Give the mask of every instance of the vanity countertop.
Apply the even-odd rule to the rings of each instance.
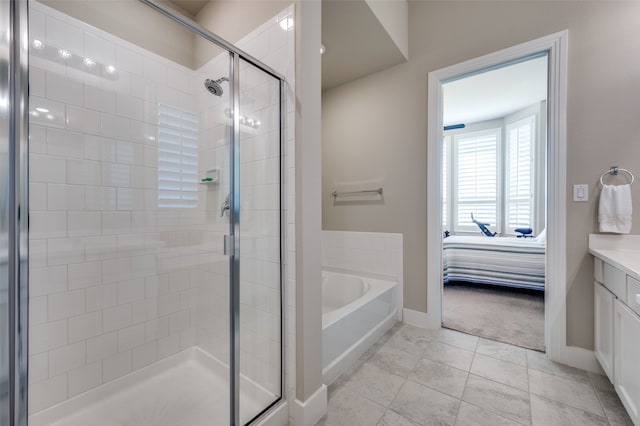
[[[609,264],[623,271],[627,274],[640,281],[640,235],[607,235],[591,234],[589,237],[589,252]]]

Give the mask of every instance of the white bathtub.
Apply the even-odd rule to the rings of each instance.
[[[395,324],[397,312],[397,290],[398,284],[394,282],[326,271],[322,272],[323,343],[323,382],[329,384]]]

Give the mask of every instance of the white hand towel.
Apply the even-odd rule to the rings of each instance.
[[[631,186],[628,184],[624,185],[604,185],[600,194],[598,219],[600,232],[607,232],[623,234],[627,234],[630,232],[632,220],[632,209]]]

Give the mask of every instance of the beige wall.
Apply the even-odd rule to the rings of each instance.
[[[293,1],[279,0],[245,0],[241,1],[233,0],[211,0],[197,15],[195,20],[206,28],[230,42],[235,43],[250,32],[288,7]]]
[[[640,173],[640,49],[640,2],[430,2],[412,1],[409,6],[409,62],[327,91],[323,93],[323,229],[404,233],[405,307],[426,312],[426,223],[428,211],[440,206],[426,206],[427,76],[429,72],[562,30],[569,29],[567,205],[567,321],[568,345],[593,348],[593,318],[592,261],[587,252],[587,234],[595,231],[599,175],[614,164]],[[334,187],[334,181],[364,180],[384,177],[384,204],[333,205],[330,193]],[[570,200],[572,184],[590,183],[590,202],[574,203]],[[634,185],[634,225],[631,233],[640,233],[640,185]]]

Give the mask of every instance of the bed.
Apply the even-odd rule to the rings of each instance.
[[[484,284],[543,290],[545,283],[545,252],[546,240],[543,232],[536,238],[493,237],[477,236],[451,236],[443,239],[443,279],[445,284],[454,281],[461,281]]]

